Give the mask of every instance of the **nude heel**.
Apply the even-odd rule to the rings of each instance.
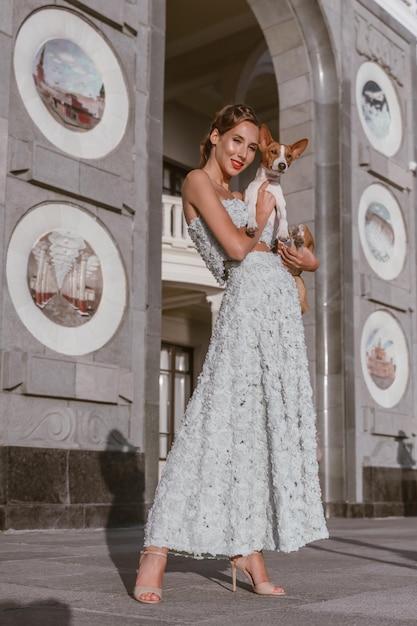
[[[230,559],[232,578],[232,591],[236,592],[236,571],[238,570],[242,572],[248,580],[252,587],[253,592],[259,595],[276,596],[285,596],[286,592],[282,589],[277,592],[274,591],[275,587],[271,582],[265,582],[255,585],[254,581],[251,574],[246,568],[246,557],[243,556]]]
[[[134,599],[142,603],[155,604],[159,603],[162,599],[162,588],[153,588],[140,585],[134,585],[133,595]],[[167,553],[157,550],[145,548],[141,553],[139,563],[139,567],[144,557],[149,554],[153,554],[167,558]],[[147,599],[143,599],[139,597],[146,594],[152,594],[156,595],[160,598],[156,600]]]
[[[236,565],[235,561],[236,559],[232,560],[230,560],[231,571],[232,579],[232,591],[235,592],[236,592]]]

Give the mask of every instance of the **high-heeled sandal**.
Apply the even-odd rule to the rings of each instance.
[[[139,602],[151,604],[155,604],[159,603],[162,599],[162,588],[153,588],[140,585],[135,585],[133,592],[133,597]],[[153,554],[167,558],[167,553],[157,550],[145,548],[140,555],[139,566],[145,556],[149,554]],[[140,597],[147,594],[152,594],[157,595],[159,599],[155,600],[149,599],[144,599]]]
[[[274,590],[276,587],[270,582],[265,582],[255,585],[253,578],[249,571],[246,568],[246,556],[236,557],[237,558],[230,559],[231,570],[232,574],[232,589],[234,593],[236,590],[236,571],[239,570],[245,575],[252,587],[253,592],[260,595],[276,596],[280,597],[286,595],[286,592],[279,587],[280,591],[276,592]]]

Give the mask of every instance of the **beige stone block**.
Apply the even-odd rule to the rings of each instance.
[[[280,24],[294,18],[289,3],[280,1],[273,3],[269,0],[251,0],[250,4],[251,8],[257,19],[261,27],[263,27]]]
[[[283,110],[307,102],[312,99],[312,90],[308,75],[303,75],[288,81],[280,85],[280,108]]]
[[[0,119],[0,204],[5,204],[6,198],[6,173],[7,169],[6,165],[7,161],[8,139],[8,121],[5,119]]]
[[[308,139],[308,144],[306,149],[302,155],[304,157],[313,151],[313,141],[314,131],[313,127],[312,122],[308,121],[304,123],[296,125],[281,131],[280,136],[280,141],[288,145],[292,144],[301,139],[306,138]],[[293,163],[290,170],[296,169],[299,160]]]
[[[23,383],[26,377],[26,366],[27,354],[22,351],[5,351],[3,354],[2,370],[3,374],[2,379],[2,388],[9,390],[15,388]]]
[[[306,51],[304,46],[299,46],[299,47],[286,50],[281,55],[274,56],[273,61],[274,66],[278,83],[286,82],[293,79],[298,76],[306,74],[310,72]]]
[[[294,192],[303,189],[307,189],[313,187],[314,173],[314,164],[313,155],[307,155],[299,158],[291,167],[290,171],[285,174],[285,183],[283,177],[281,180],[281,184],[286,194]]]
[[[273,58],[290,50],[297,48],[303,44],[300,30],[297,21],[293,18],[277,26],[274,24],[265,28],[264,35],[268,45],[270,53]]]
[[[79,186],[79,174],[80,166],[77,160],[63,155],[40,145],[34,145],[33,166],[31,179],[35,182],[44,186],[65,190],[73,194],[78,194]]]
[[[24,393],[28,395],[34,395],[54,397],[74,397],[75,387],[75,363],[71,361],[50,358],[42,356],[32,355],[28,355],[26,373],[26,379],[24,383]]]
[[[305,102],[295,105],[289,104],[288,108],[285,109],[281,108],[280,113],[280,125],[281,131],[304,124],[307,122],[312,122],[313,118],[313,100],[309,100]]]
[[[75,398],[106,403],[117,403],[119,394],[119,368],[109,365],[94,363],[77,363],[75,370]]]
[[[116,24],[123,24],[124,10],[124,2],[114,2],[114,0],[78,0],[75,4],[81,8],[85,8],[88,12],[92,12],[105,17]]]

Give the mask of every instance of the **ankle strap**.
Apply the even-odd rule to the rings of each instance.
[[[166,559],[168,554],[159,550],[146,548],[140,553],[143,557],[144,556],[148,554],[153,554],[165,557]]]

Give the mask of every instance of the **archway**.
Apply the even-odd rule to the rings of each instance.
[[[321,268],[314,278],[316,309],[307,323],[306,331],[315,384],[318,423],[323,451],[321,466],[323,496],[329,515],[336,509],[331,507],[345,500],[345,433],[343,387],[341,296],[340,186],[339,137],[339,100],[337,75],[331,42],[318,0],[277,2],[273,0],[232,0],[226,5],[217,0],[193,13],[184,0],[177,0],[175,8],[167,2],[167,39],[165,113],[165,131],[172,120],[170,135],[164,133],[164,153],[194,168],[198,159],[195,148],[195,136],[202,137],[214,111],[228,102],[246,97],[261,75],[263,81],[271,80],[279,87],[279,138],[292,142],[304,136],[310,137],[309,151],[285,183],[287,206],[293,222],[308,222],[313,228]],[[254,108],[262,107],[262,89],[255,92],[258,100]],[[222,11],[216,11],[216,5],[222,6]]]
[[[269,1],[260,3],[255,0],[248,0],[265,36],[273,61],[279,87],[281,128],[296,128],[301,120],[310,127],[314,158],[311,164],[314,201],[314,227],[317,252],[322,265],[316,277],[316,400],[319,427],[322,437],[323,457],[321,465],[323,496],[328,513],[332,513],[332,503],[344,501],[344,458],[345,452],[342,355],[340,214],[339,109],[338,83],[334,57],[329,35],[317,0],[302,3],[290,0],[286,4]]]

